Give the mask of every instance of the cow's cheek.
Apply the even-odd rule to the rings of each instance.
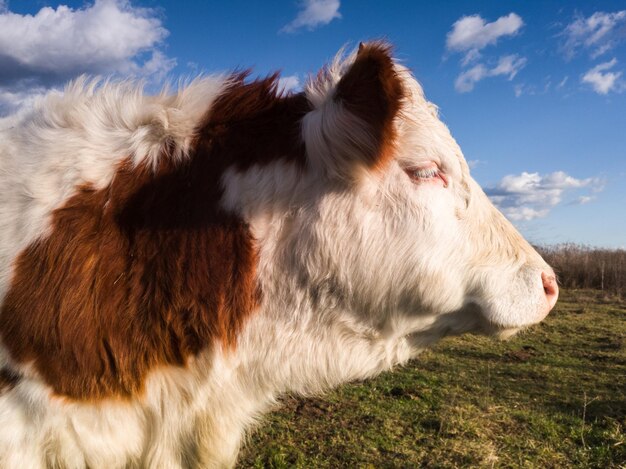
[[[424,310],[437,315],[444,314],[461,309],[465,303],[467,258],[469,257],[464,244],[464,222],[456,216],[454,196],[446,189],[434,186],[419,188],[419,206],[411,231],[407,236],[412,247],[410,261],[406,258],[401,261],[408,263],[413,275],[411,282],[414,296]]]

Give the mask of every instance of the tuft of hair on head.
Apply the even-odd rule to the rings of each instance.
[[[405,95],[403,81],[393,60],[391,46],[382,40],[359,45],[358,49],[345,59],[336,58],[330,66],[321,70],[316,77],[307,84],[305,92],[313,109],[303,120],[303,133],[310,165],[320,169],[331,177],[349,181],[357,180],[364,169],[370,171],[382,170],[393,157],[396,134],[394,121],[400,112]]]

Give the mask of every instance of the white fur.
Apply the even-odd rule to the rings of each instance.
[[[354,59],[354,54],[344,61],[336,61],[323,81],[311,81],[305,91],[314,109],[303,120],[303,131],[310,167],[304,170],[280,161],[239,172],[231,168],[223,175],[223,208],[240,214],[250,225],[259,247],[258,281],[263,292],[262,304],[243,329],[235,351],[225,352],[218,343],[198,356],[186,368],[166,367],[151,372],[144,396],[128,402],[75,403],[54,396],[35,374],[22,367],[27,376],[13,389],[0,396],[0,468],[228,467],[233,465],[245,431],[287,391],[311,395],[350,380],[366,378],[404,362],[445,335],[480,329],[493,332],[524,327],[540,320],[546,312],[540,275],[548,266],[496,210],[471,177],[461,152],[408,70],[397,66],[409,93],[398,121],[398,155],[388,168],[375,174],[360,168],[354,148],[372,145],[358,120],[332,99],[337,82]],[[164,145],[172,143],[181,157],[187,152],[197,124],[227,82],[221,78],[197,81],[177,94],[146,97],[129,85],[79,83],[69,87],[64,96],[52,94],[31,113],[7,124],[0,138],[0,302],[11,274],[11,263],[19,251],[45,232],[51,211],[69,197],[77,185],[107,186],[120,159],[132,155],[135,161],[156,159]],[[449,176],[449,186],[412,183],[403,169],[433,161]]]

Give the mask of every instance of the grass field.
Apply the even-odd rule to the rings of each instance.
[[[626,301],[606,297],[595,291],[563,291],[558,305],[544,323],[506,342],[475,336],[446,339],[409,365],[366,382],[347,385],[319,399],[285,398],[283,407],[268,416],[261,428],[254,433],[240,457],[239,467],[271,468],[354,467],[370,468],[455,467],[516,467],[549,468],[582,467],[613,468],[626,467]]]

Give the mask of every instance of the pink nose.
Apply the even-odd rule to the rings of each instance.
[[[556,303],[558,298],[558,287],[554,273],[550,272],[542,272],[542,282],[548,305],[548,312],[552,309]]]

